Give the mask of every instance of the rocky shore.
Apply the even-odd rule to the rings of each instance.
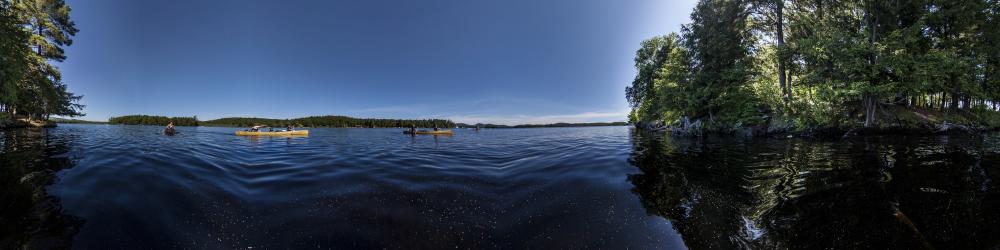
[[[51,121],[43,120],[39,120],[27,118],[20,118],[16,119],[6,119],[0,120],[0,128],[21,128],[42,127],[47,128],[52,127],[56,127],[56,123]]]
[[[915,109],[899,106],[885,106],[880,115],[880,122],[874,126],[864,127],[859,123],[851,123],[838,126],[823,125],[819,126],[806,126],[796,125],[795,118],[783,118],[761,117],[767,122],[751,125],[736,124],[725,126],[716,126],[712,128],[700,119],[691,119],[684,117],[670,123],[659,121],[638,122],[633,124],[636,128],[647,131],[669,133],[674,136],[687,137],[696,137],[711,134],[720,134],[744,137],[786,137],[790,136],[819,137],[845,137],[857,135],[898,134],[922,134],[981,133],[985,132],[1000,131],[1000,117],[984,115],[962,110],[948,111],[943,111]]]

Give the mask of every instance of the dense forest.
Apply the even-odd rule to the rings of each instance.
[[[62,0],[0,0],[0,120],[15,118],[48,119],[51,115],[70,116],[80,116],[83,105],[77,104],[81,97],[68,91],[58,68],[51,62],[63,62],[66,58],[63,47],[73,44],[72,38],[78,31],[69,15],[72,9]]]
[[[987,128],[1000,126],[1000,27],[1000,1],[992,0],[701,0],[691,13],[691,23],[683,25],[680,33],[656,37],[643,41],[635,56],[637,75],[625,92],[632,110],[629,116],[631,122],[648,126],[699,124],[701,129],[724,131],[756,126],[782,124],[792,129],[825,128],[880,128],[920,123],[962,123]]]
[[[173,117],[138,115],[128,115],[130,116],[113,117],[109,119],[108,124],[145,125],[157,125],[162,126],[172,121],[177,126],[212,126],[245,127],[260,125],[282,127],[290,125],[301,127],[364,127],[369,128],[404,127],[415,126],[423,128],[442,127],[440,128],[455,127],[455,123],[449,120],[433,119],[415,120],[393,119],[367,119],[342,116],[318,116],[290,119],[246,118],[240,117],[226,118],[204,121],[199,121],[196,116],[192,117]]]
[[[164,126],[171,122],[173,122],[175,126],[199,126],[200,124],[196,116],[192,117],[169,117],[159,116],[137,115],[127,115],[129,116],[113,117],[109,118],[108,124],[140,125],[153,125]]]

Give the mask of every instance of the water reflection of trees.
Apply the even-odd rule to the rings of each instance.
[[[54,182],[56,172],[72,166],[71,160],[63,155],[68,151],[69,137],[55,138],[45,129],[18,129],[14,130],[0,131],[0,195],[0,249],[36,249],[69,248],[71,239],[83,222],[78,218],[64,214],[58,199],[46,193],[46,187]]]
[[[642,171],[629,177],[640,200],[649,213],[668,219],[689,247],[697,249],[782,248],[954,248],[973,249],[995,247],[1000,243],[1000,205],[997,188],[991,180],[1000,175],[1000,159],[995,146],[984,145],[981,138],[955,138],[871,137],[828,142],[800,140],[762,140],[746,141],[723,138],[679,139],[635,132],[633,136],[634,150],[631,162]]]

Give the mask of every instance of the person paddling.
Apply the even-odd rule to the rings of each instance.
[[[260,125],[255,125],[257,126],[253,126],[250,128],[250,132],[259,132],[261,127],[262,128],[266,126]]]
[[[174,135],[176,132],[174,125],[172,121],[169,121],[164,131],[164,134],[169,135]]]

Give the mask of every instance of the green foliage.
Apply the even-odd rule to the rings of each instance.
[[[28,48],[26,42],[28,35],[20,26],[17,18],[11,4],[6,1],[0,1],[0,111],[6,111],[10,105],[18,101],[19,83],[23,77],[28,65],[27,54]]]
[[[22,114],[37,118],[47,119],[50,115],[75,116],[84,115],[79,111],[84,107],[78,103],[81,97],[70,92],[63,82],[59,69],[48,62],[53,61],[61,62],[66,59],[63,48],[72,44],[72,38],[78,31],[70,17],[70,8],[63,0],[26,0],[22,1],[0,1],[0,92],[0,112],[7,112],[13,114]]]
[[[632,108],[639,111],[633,113],[630,117],[635,117],[633,121],[646,120],[655,120],[660,118],[660,109],[654,105],[660,102],[656,98],[661,96],[657,94],[658,90],[656,81],[661,78],[662,69],[667,61],[671,58],[676,48],[680,46],[678,42],[678,38],[676,34],[671,34],[667,36],[660,36],[645,40],[641,44],[640,49],[636,52],[635,65],[638,73],[630,86],[626,88],[626,97]]]
[[[750,85],[756,70],[751,52],[754,40],[748,20],[750,13],[745,1],[701,1],[690,16],[694,22],[684,27],[682,35],[672,34],[644,41],[636,56],[636,67],[639,73],[632,85],[626,89],[626,94],[633,108],[629,118],[633,122],[662,120],[671,123],[683,117],[707,120],[710,126],[723,128],[732,123],[751,124],[760,123],[760,101],[752,93],[755,89]]]
[[[110,118],[108,124],[143,125],[152,125],[163,126],[173,121],[176,126],[211,126],[248,127],[262,125],[277,127],[291,126],[306,127],[364,127],[368,128],[385,127],[406,127],[415,126],[425,128],[440,127],[438,128],[456,127],[455,123],[449,120],[435,119],[412,120],[396,119],[365,119],[342,116],[316,116],[292,119],[278,119],[243,117],[224,118],[199,122],[196,117],[173,117],[138,115],[130,115]]]
[[[137,115],[127,115],[129,116],[113,117],[108,120],[108,124],[140,125],[147,125],[166,126],[168,123],[173,122],[175,126],[199,126],[200,124],[198,120],[194,117],[169,117],[159,116]]]
[[[897,108],[975,111],[975,116],[941,116],[945,119],[976,120],[987,123],[1000,106],[1000,24],[1000,0],[920,1],[887,1],[853,0],[838,1],[762,0],[743,1],[701,0],[691,14],[692,23],[683,26],[683,36],[671,41],[671,36],[657,37],[644,43],[637,53],[636,64],[639,74],[626,93],[631,105],[630,122],[669,121],[683,116],[704,121],[708,128],[720,129],[764,123],[769,119],[783,119],[801,128],[824,127],[880,127],[894,121],[880,121],[879,117],[890,118]],[[652,66],[659,69],[654,75],[648,71]]]

